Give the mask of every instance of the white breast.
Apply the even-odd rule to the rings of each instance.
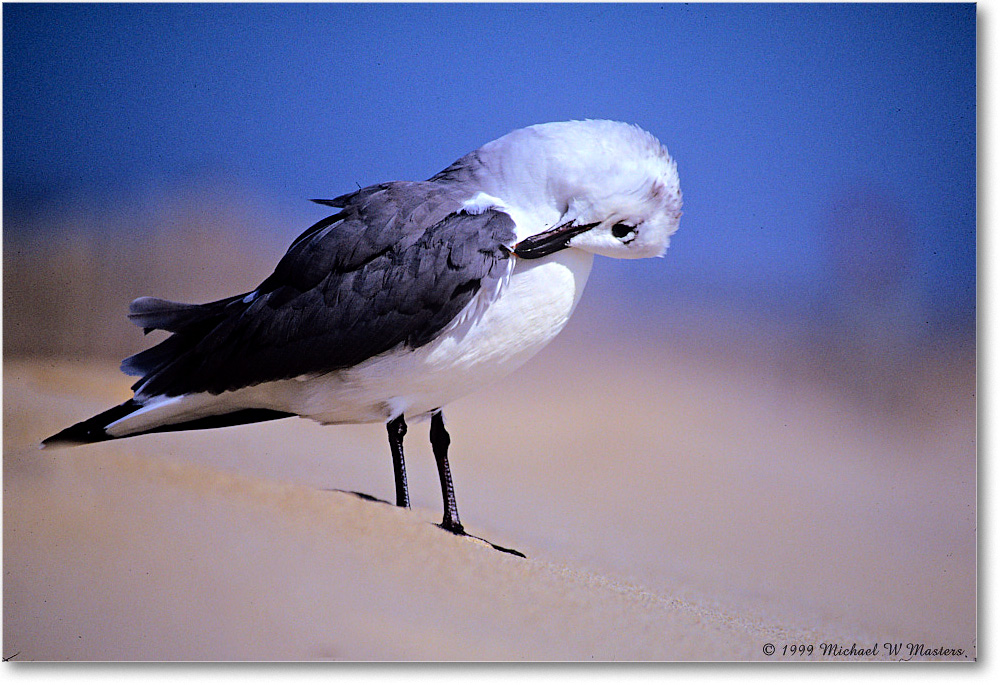
[[[438,339],[418,350],[394,351],[369,360],[355,368],[317,378],[292,382],[300,385],[294,408],[287,409],[325,423],[342,423],[383,421],[401,413],[409,417],[424,415],[488,383],[503,377],[516,370],[554,338],[566,324],[581,296],[593,262],[593,254],[569,249],[540,260],[518,260],[508,282],[497,298],[477,316],[467,316]]]

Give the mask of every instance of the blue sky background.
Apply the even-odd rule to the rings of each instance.
[[[125,202],[206,178],[222,177],[279,208],[280,225],[263,228],[284,232],[288,241],[324,213],[305,201],[385,180],[426,178],[477,146],[521,126],[552,120],[608,118],[638,123],[661,139],[678,161],[685,201],[685,215],[666,259],[602,265],[605,280],[678,298],[747,298],[751,306],[801,307],[803,302],[828,302],[847,291],[861,303],[889,287],[913,297],[928,320],[971,319],[976,302],[976,11],[974,5],[928,5],[44,5],[3,5],[4,235],[45,229],[31,219],[54,209]]]

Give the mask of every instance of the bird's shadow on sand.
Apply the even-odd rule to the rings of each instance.
[[[501,546],[479,537],[466,533],[456,533],[445,528],[439,524],[435,524],[437,527],[447,531],[459,537],[466,537],[474,539],[484,543],[494,549],[501,552],[522,558],[527,556],[515,549]],[[393,503],[366,493],[358,491],[335,488],[325,488],[324,491],[331,492],[336,492],[354,496],[364,501],[378,503],[391,506],[395,506]]]
[[[392,506],[392,503],[388,501],[363,492],[351,490],[347,490],[336,488],[325,488],[324,491],[331,492],[337,492],[351,495],[368,502],[375,502]]]

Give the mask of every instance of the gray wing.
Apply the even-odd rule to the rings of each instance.
[[[460,313],[482,287],[493,288],[508,270],[515,235],[513,219],[496,209],[473,215],[464,212],[458,199],[434,182],[377,185],[324,203],[343,208],[339,213],[317,223],[296,239],[271,275],[254,292],[203,305],[187,305],[142,297],[133,304],[129,317],[140,326],[171,331],[173,335],[160,344],[123,361],[124,372],[144,376],[132,387],[143,395],[175,395],[205,391],[217,393],[263,382],[346,368],[403,344],[415,349],[429,342]]]

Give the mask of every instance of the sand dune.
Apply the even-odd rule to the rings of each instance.
[[[27,660],[93,659],[610,660],[779,659],[786,644],[814,645],[812,659],[822,659],[821,644],[861,649],[879,645],[878,655],[825,658],[887,660],[885,643],[910,643],[962,650],[961,661],[976,657],[976,533],[974,400],[940,382],[941,400],[914,409],[921,419],[876,420],[821,392],[732,366],[661,352],[638,352],[611,371],[585,371],[586,350],[575,357],[559,346],[506,385],[456,403],[448,414],[459,508],[469,532],[528,554],[524,560],[438,530],[439,494],[424,425],[410,426],[408,460],[414,509],[408,512],[344,492],[353,490],[386,500],[392,496],[391,466],[381,426],[323,428],[300,420],[179,435],[151,436],[66,450],[38,450],[38,439],[128,396],[128,382],[111,364],[8,360],[4,368],[4,654]],[[572,369],[586,372],[565,381],[556,373]]]

